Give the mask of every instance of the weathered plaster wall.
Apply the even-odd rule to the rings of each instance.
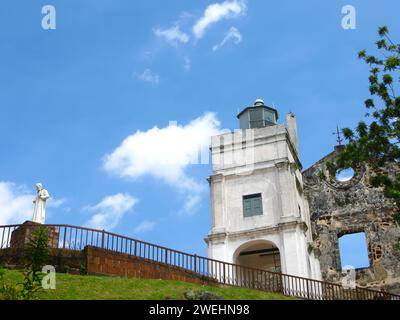
[[[338,242],[338,238],[345,234],[360,232],[365,232],[368,244],[370,267],[356,270],[356,281],[359,286],[384,289],[396,293],[400,293],[400,251],[394,247],[400,237],[400,230],[392,218],[394,204],[384,196],[382,189],[372,187],[369,183],[369,178],[375,172],[367,166],[361,166],[355,169],[355,176],[349,182],[340,182],[330,176],[325,163],[334,159],[338,151],[337,149],[303,172],[304,190],[309,203],[310,210],[314,252],[319,256],[320,266],[323,278],[328,281],[340,282],[343,277],[341,266]],[[393,167],[382,169],[392,174],[399,168]]]

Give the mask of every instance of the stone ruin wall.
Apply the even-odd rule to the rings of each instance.
[[[341,266],[338,240],[340,236],[352,233],[365,232],[368,244],[369,268],[356,269],[356,282],[359,286],[374,289],[383,289],[389,292],[400,294],[400,250],[395,247],[400,237],[400,229],[392,217],[394,210],[393,202],[384,196],[382,188],[374,188],[369,183],[369,177],[374,174],[373,170],[365,165],[354,168],[355,174],[351,180],[346,182],[340,182],[330,175],[326,167],[326,163],[333,160],[337,156],[337,149],[303,172],[304,182],[304,191],[309,203],[313,240],[309,250],[313,250],[319,258],[323,280],[341,283],[345,275],[341,270]],[[392,166],[381,170],[384,170],[390,174],[398,171],[398,167]]]

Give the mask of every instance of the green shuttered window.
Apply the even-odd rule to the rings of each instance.
[[[262,199],[261,194],[255,194],[251,195],[243,196],[243,213],[244,217],[250,217],[254,216],[261,215],[263,214],[262,203]]]

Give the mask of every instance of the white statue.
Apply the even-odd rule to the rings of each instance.
[[[37,183],[36,185],[37,195],[36,199],[32,202],[35,204],[33,218],[33,222],[44,224],[45,222],[45,210],[46,200],[50,197],[48,191],[44,189],[41,183]]]

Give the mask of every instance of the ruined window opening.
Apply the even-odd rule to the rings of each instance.
[[[341,182],[345,182],[349,181],[354,177],[355,173],[354,169],[350,167],[351,168],[342,168],[337,170],[336,173],[335,177],[337,181]]]
[[[357,233],[346,234],[339,237],[339,249],[341,265],[342,270],[346,269],[350,266],[356,269],[364,268],[368,268],[369,266],[368,246],[366,237],[365,232],[359,232]]]

